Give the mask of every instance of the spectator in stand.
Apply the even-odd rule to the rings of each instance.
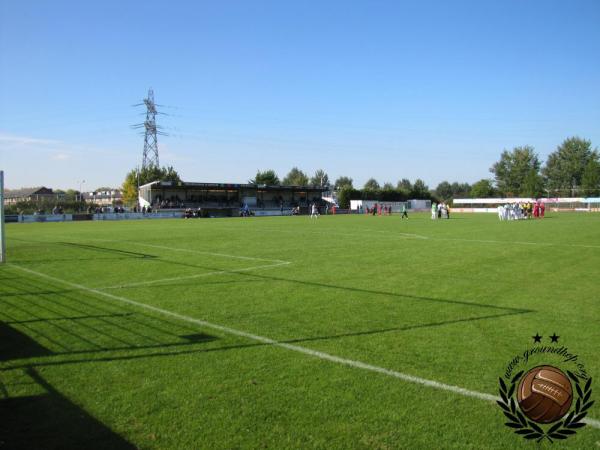
[[[249,217],[250,215],[250,211],[248,206],[245,202],[242,208],[242,217]]]

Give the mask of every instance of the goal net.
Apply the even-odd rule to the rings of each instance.
[[[4,263],[6,260],[5,233],[4,226],[5,219],[4,212],[4,172],[0,170],[0,264]]]

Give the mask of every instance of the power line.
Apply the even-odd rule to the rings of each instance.
[[[158,148],[157,135],[167,136],[168,134],[162,131],[162,128],[156,124],[156,115],[161,113],[157,109],[157,105],[154,101],[154,92],[152,88],[149,88],[147,98],[143,99],[143,102],[132,106],[146,106],[146,120],[142,123],[133,125],[133,129],[143,129],[144,140],[144,144],[142,164],[142,170],[153,166],[155,167],[159,167],[159,153]]]

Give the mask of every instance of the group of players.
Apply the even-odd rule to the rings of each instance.
[[[448,219],[450,218],[450,209],[448,205],[442,202],[438,203],[432,202],[431,207],[431,219],[436,220],[434,219],[439,219],[443,218]]]
[[[393,209],[391,205],[384,205],[375,203],[370,209],[368,206],[364,208],[364,213],[367,215],[380,215],[387,215],[391,216],[393,212]],[[399,208],[399,212],[402,219],[408,219],[407,208],[405,203],[402,203]],[[357,212],[360,213],[363,209],[362,205],[359,205]]]
[[[508,204],[498,206],[498,214],[499,220],[516,220],[536,218],[543,218],[545,215],[545,203],[538,201],[534,202],[518,203],[506,203]]]

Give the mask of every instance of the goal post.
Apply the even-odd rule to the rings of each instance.
[[[5,233],[5,229],[4,222],[5,224],[4,205],[4,172],[0,170],[0,264],[5,263],[6,259]]]

